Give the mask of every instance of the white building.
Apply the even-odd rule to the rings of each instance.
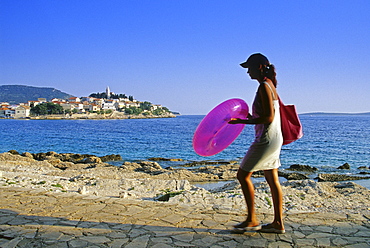
[[[105,110],[116,110],[115,103],[115,101],[111,100],[105,100],[102,104],[102,109]]]
[[[14,117],[17,118],[25,118],[30,116],[30,110],[31,108],[29,106],[21,105],[17,107],[16,106]]]

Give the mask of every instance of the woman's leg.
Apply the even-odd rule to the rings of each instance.
[[[237,175],[237,179],[238,179],[241,185],[242,190],[247,206],[247,211],[248,213],[246,221],[242,223],[239,227],[250,227],[257,226],[260,224],[259,223],[256,216],[254,202],[254,187],[253,183],[251,179],[251,176],[253,172],[247,172],[239,168]]]
[[[272,224],[275,228],[280,230],[284,230],[284,226],[282,214],[283,212],[282,206],[283,202],[283,196],[281,186],[278,177],[278,169],[271,169],[273,170],[268,170],[264,171],[264,173],[267,183],[269,184],[272,196],[273,203],[274,209],[274,220]]]

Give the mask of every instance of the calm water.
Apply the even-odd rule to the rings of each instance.
[[[120,154],[126,161],[143,160],[152,157],[179,158],[192,161],[209,160],[234,160],[243,157],[249,145],[253,140],[254,133],[253,126],[246,126],[242,133],[235,142],[222,152],[212,157],[202,157],[195,154],[192,148],[192,134],[204,116],[180,116],[176,118],[151,119],[103,120],[0,120],[0,133],[1,137],[0,152],[5,152],[12,149],[22,152],[29,152],[34,153],[52,151],[63,153],[69,152],[73,153],[94,154],[100,156],[111,154]],[[357,172],[356,168],[360,166],[370,166],[370,131],[368,127],[370,123],[370,116],[311,116],[303,115],[301,119],[304,129],[304,137],[298,141],[283,147],[281,158],[283,168],[287,168],[292,164],[304,164],[323,168],[326,172],[335,171],[337,167],[347,162],[351,165],[352,172]]]

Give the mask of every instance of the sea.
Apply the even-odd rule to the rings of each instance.
[[[222,161],[241,160],[254,138],[254,127],[248,124],[235,141],[227,148],[218,154],[208,157],[199,156],[193,151],[192,140],[194,132],[204,116],[200,115],[185,115],[174,118],[140,119],[75,120],[32,120],[0,119],[0,152],[15,150],[20,153],[27,152],[36,153],[52,151],[59,153],[71,153],[90,154],[101,156],[112,154],[118,154],[122,156],[123,161],[114,162],[115,166],[127,161],[147,160],[152,157],[171,158],[182,158],[182,162],[158,162],[164,167],[172,166],[178,168],[187,163],[195,161]],[[369,169],[370,163],[370,115],[301,115],[300,117],[303,127],[304,136],[299,140],[283,147],[281,153],[282,170],[288,168],[293,164],[299,164],[317,167],[321,173],[334,173],[356,175],[370,170],[360,170],[359,167],[365,166]],[[338,170],[337,168],[347,162],[350,166],[350,170]],[[362,180],[368,187],[370,180]]]

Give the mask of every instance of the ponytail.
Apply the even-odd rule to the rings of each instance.
[[[276,87],[277,87],[277,83],[275,67],[273,64],[271,64],[264,67],[264,75],[265,77],[270,79],[274,85]]]

